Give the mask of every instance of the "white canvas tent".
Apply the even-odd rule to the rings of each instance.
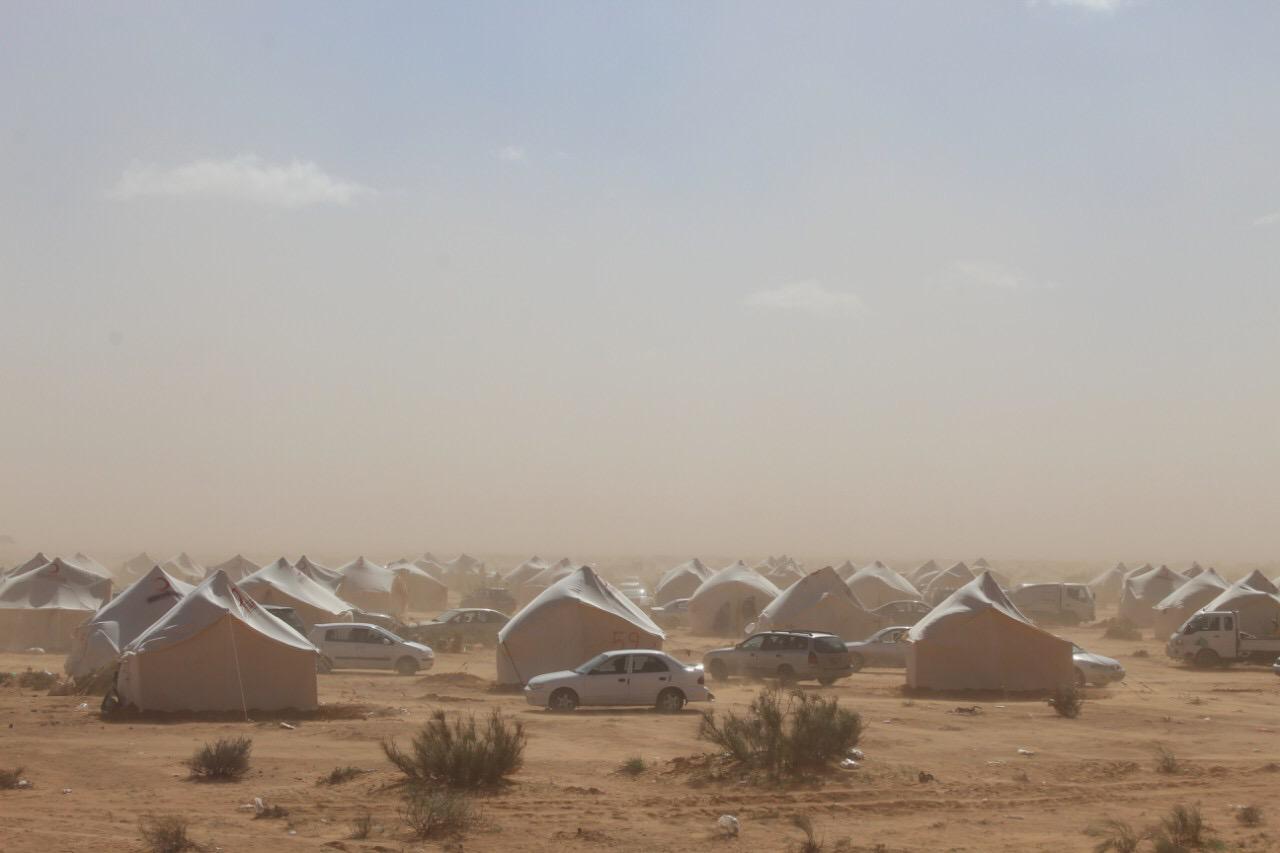
[[[548,567],[547,563],[539,557],[535,555],[517,566],[504,576],[503,581],[509,588],[513,589],[518,587],[530,580]]]
[[[1190,579],[1194,578],[1206,571],[1198,562],[1193,561],[1190,567],[1181,572],[1182,575]]]
[[[340,571],[322,565],[310,560],[304,553],[294,565],[297,569],[307,576],[334,591],[343,579]]]
[[[66,561],[97,575],[114,580],[115,576],[108,568],[93,558],[81,552],[77,552],[72,558],[66,558]]]
[[[360,609],[390,615],[399,619],[406,611],[408,603],[408,591],[404,580],[385,567],[361,556],[340,569],[341,577],[335,590],[338,596]]]
[[[350,621],[353,606],[340,598],[329,588],[310,578],[282,557],[238,582],[239,588],[260,604],[293,608],[299,619],[309,631],[313,625],[339,621]]]
[[[908,573],[906,577],[918,590],[922,590],[926,587],[928,582],[942,570],[933,559],[929,559],[915,569]]]
[[[1253,588],[1238,581],[1205,606],[1203,611],[1232,611],[1238,614],[1238,629],[1256,637],[1272,638],[1280,636],[1280,596]]]
[[[224,562],[209,568],[206,574],[212,574],[217,571],[223,571],[234,582],[239,583],[242,579],[259,571],[262,567],[240,554],[236,554]]]
[[[793,565],[788,564],[775,568],[764,576],[779,589],[785,589],[797,582],[806,575]]]
[[[35,646],[50,651],[64,651],[71,646],[75,629],[98,610],[111,597],[112,581],[73,565],[59,558],[0,580],[0,649],[19,651]]]
[[[407,610],[422,613],[442,610],[446,607],[449,588],[444,582],[413,563],[402,561],[388,565],[388,569],[397,575],[404,581],[407,595]]]
[[[1140,627],[1152,627],[1155,619],[1154,607],[1161,602],[1172,592],[1189,581],[1185,578],[1164,566],[1136,575],[1132,574],[1126,579],[1119,604],[1119,616]]]
[[[845,582],[865,609],[873,610],[894,601],[911,600],[923,600],[921,593],[906,579],[878,560],[860,569]]]
[[[907,684],[910,688],[936,690],[998,690],[1015,692],[1051,690],[1074,683],[1072,644],[1033,625],[1009,600],[994,577],[987,571],[953,593],[909,630],[907,637]]]
[[[123,579],[136,579],[148,573],[158,562],[150,557],[146,552],[142,552],[137,555],[123,562],[120,567],[119,576]]]
[[[936,605],[948,597],[957,590],[965,586],[975,579],[974,573],[962,562],[957,562],[945,570],[935,575],[928,583],[924,590],[924,600],[931,605]]]
[[[690,628],[695,634],[733,636],[740,635],[746,626],[756,621],[759,615],[780,593],[776,586],[740,561],[717,572],[701,584],[690,598],[688,613]]]
[[[498,683],[504,685],[522,684],[537,675],[576,667],[602,651],[621,648],[660,649],[665,638],[663,632],[643,611],[589,567],[582,566],[546,589],[509,621],[498,634],[497,663]]]
[[[714,573],[696,557],[686,562],[672,568],[663,574],[654,592],[654,603],[660,606],[679,599],[691,597],[697,588]]]
[[[783,591],[764,608],[752,630],[757,631],[791,629],[821,631],[835,634],[847,642],[864,639],[881,627],[879,619],[865,610],[835,570],[829,566],[811,573]]]
[[[1228,588],[1228,584],[1211,569],[1196,576],[1172,591],[1153,608],[1153,634],[1156,639],[1166,639],[1183,625],[1185,621]]]
[[[313,645],[280,620],[272,616],[220,572],[216,572],[191,591],[123,650],[117,684],[121,705],[145,711],[243,711],[311,710],[317,707],[316,669],[317,651]]]
[[[1097,575],[1087,583],[1093,594],[1096,604],[1103,606],[1111,606],[1118,603],[1126,576],[1128,571],[1123,563],[1118,563],[1116,566]]]
[[[49,558],[41,552],[38,552],[27,560],[9,570],[4,576],[9,577],[17,576],[47,564],[51,562]]]
[[[530,602],[548,588],[574,572],[577,568],[566,558],[562,558],[560,561],[538,573],[517,588],[511,590],[517,601],[517,606],[523,606]]]
[[[193,589],[191,585],[167,575],[161,567],[155,566],[151,571],[131,584],[76,629],[71,651],[65,664],[65,671],[73,677],[80,677],[115,663],[122,650],[140,634],[168,612],[179,600]]]
[[[205,578],[207,574],[205,568],[198,563],[185,552],[182,552],[166,561],[161,565],[168,575],[175,577],[189,583],[197,584]]]
[[[858,569],[850,560],[846,560],[839,566],[835,570],[842,580],[846,581],[855,574],[857,573]]]
[[[1280,593],[1280,591],[1274,583],[1263,574],[1261,570],[1256,569],[1238,581],[1234,585],[1244,587],[1249,587],[1255,590],[1272,594]]]

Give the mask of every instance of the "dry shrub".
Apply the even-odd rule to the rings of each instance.
[[[619,772],[631,776],[637,776],[645,772],[647,768],[645,760],[639,756],[634,756],[625,760],[619,768]]]
[[[28,669],[18,675],[17,681],[18,687],[36,690],[48,690],[58,683],[58,677],[51,672]]]
[[[250,768],[249,760],[252,747],[252,739],[245,737],[236,738],[220,738],[212,744],[207,743],[185,762],[193,778],[203,781],[237,781],[245,775]]]
[[[263,819],[281,819],[287,817],[289,813],[287,809],[278,805],[270,805],[255,813],[254,820]]]
[[[1165,774],[1175,774],[1181,772],[1181,763],[1173,752],[1163,745],[1156,745],[1155,750],[1155,768],[1157,772]]]
[[[734,760],[742,765],[767,771],[770,775],[793,774],[823,767],[846,756],[849,750],[857,744],[862,732],[862,719],[857,712],[839,707],[838,699],[817,696],[795,691],[784,697],[776,688],[761,690],[752,701],[744,717],[728,710],[719,721],[713,711],[703,712],[698,731],[699,737],[718,746]]]
[[[385,740],[382,745],[385,756],[405,775],[407,782],[422,787],[439,784],[462,788],[471,788],[496,784],[521,767],[527,739],[522,721],[507,721],[500,710],[494,709],[482,726],[478,725],[475,715],[458,716],[451,721],[443,711],[437,710],[413,738],[408,752],[403,752],[392,739]]]
[[[1260,825],[1263,821],[1263,816],[1261,808],[1253,804],[1242,806],[1237,810],[1236,817],[1237,821],[1243,825],[1250,827]]]
[[[1207,841],[1205,837],[1207,830],[1198,806],[1176,805],[1168,815],[1162,818],[1159,825],[1152,830],[1152,839],[1157,853],[1180,853],[1185,850],[1200,849],[1206,846]]]
[[[814,825],[809,815],[794,815],[791,823],[804,833],[805,837],[797,846],[798,853],[821,853],[825,845],[824,840],[817,839]]]
[[[428,839],[461,834],[473,824],[477,816],[471,801],[465,795],[447,788],[430,789],[421,785],[413,784],[405,788],[401,816],[417,839]]]
[[[189,850],[197,850],[201,848],[188,835],[188,822],[183,818],[171,815],[145,816],[139,820],[139,830],[148,853],[182,853]]]
[[[374,824],[372,814],[366,811],[352,822],[352,829],[349,838],[355,840],[361,840],[369,838],[372,833],[374,828]]]
[[[1084,704],[1084,696],[1082,691],[1074,685],[1067,685],[1056,690],[1054,696],[1047,700],[1049,704],[1059,716],[1071,719],[1078,717]]]
[[[1134,853],[1144,837],[1132,825],[1125,821],[1117,819],[1107,819],[1089,828],[1086,833],[1100,840],[1094,847],[1095,853]]]
[[[346,783],[368,771],[351,766],[340,766],[333,769],[325,776],[320,778],[317,784],[336,785]]]
[[[21,780],[24,768],[20,766],[10,769],[0,768],[0,790],[12,790],[17,788],[18,784]]]

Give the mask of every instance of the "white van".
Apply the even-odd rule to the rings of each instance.
[[[1095,602],[1092,592],[1087,585],[1076,583],[1032,583],[1019,585],[1010,593],[1009,598],[1020,611],[1037,623],[1074,625],[1095,620]]]
[[[412,675],[421,670],[428,670],[434,665],[434,654],[431,648],[423,644],[406,640],[375,624],[340,622],[314,625],[308,637],[321,653],[317,666],[319,672],[326,673],[336,669],[392,669],[403,675]]]

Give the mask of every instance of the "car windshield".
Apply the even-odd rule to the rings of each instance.
[[[603,653],[592,658],[578,667],[574,669],[575,673],[584,674],[592,670],[606,659],[607,655]]]
[[[374,634],[390,640],[395,643],[404,642],[400,637],[384,629],[379,628],[373,631]]]
[[[447,622],[461,611],[456,610],[447,610],[437,616],[433,621],[440,622]]]

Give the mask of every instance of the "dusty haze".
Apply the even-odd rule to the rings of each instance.
[[[363,7],[157,7],[130,17],[84,5],[12,6],[0,16],[0,526],[21,551],[365,552],[904,554],[1114,560],[1274,560],[1280,543],[1280,217],[1279,6],[1115,2],[783,6],[447,6],[370,16]]]

